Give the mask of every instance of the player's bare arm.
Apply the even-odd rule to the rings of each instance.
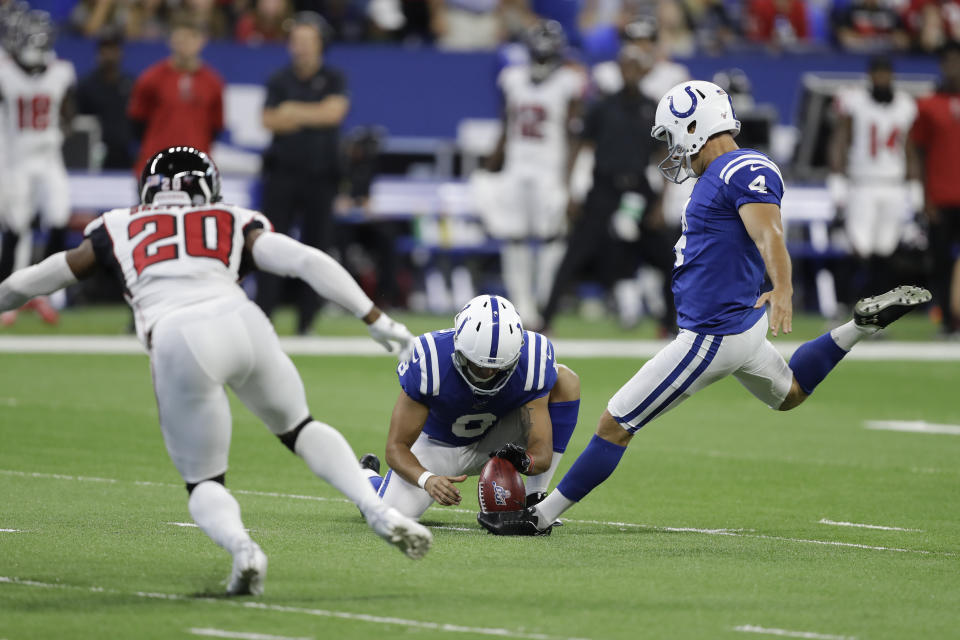
[[[552,425],[548,409],[549,394],[530,402],[521,408],[520,418],[523,429],[528,433],[527,447],[526,452],[530,459],[530,465],[526,471],[526,475],[537,475],[549,469],[552,459]]]
[[[769,203],[746,203],[739,208],[739,213],[748,233],[758,248],[765,264],[767,272],[773,285],[773,289],[760,295],[754,307],[758,308],[769,302],[770,306],[770,329],[774,336],[792,331],[792,269],[790,257],[785,244],[780,210],[777,205]]]
[[[505,156],[505,152],[507,135],[507,131],[509,124],[505,104],[501,116],[501,132],[494,149],[485,161],[484,168],[489,171],[494,172],[500,171],[503,167]]]
[[[428,407],[411,398],[402,390],[395,404],[390,423],[385,452],[387,463],[395,473],[411,484],[418,484],[421,477],[430,471],[424,467],[410,449],[421,433],[429,412]],[[438,503],[445,506],[461,504],[461,495],[454,483],[466,481],[466,475],[452,477],[435,475],[429,475],[421,487]]]

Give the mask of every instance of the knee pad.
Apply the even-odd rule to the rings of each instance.
[[[225,486],[225,473],[224,473],[217,476],[203,480],[199,482],[195,483],[186,483],[186,489],[189,496],[193,492],[196,487],[203,482],[211,481],[212,482],[216,482],[224,486]]]
[[[291,452],[296,453],[295,448],[296,442],[302,429],[314,420],[311,415],[310,415],[290,430],[277,436],[285,446],[289,448]]]

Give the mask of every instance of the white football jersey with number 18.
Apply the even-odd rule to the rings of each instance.
[[[172,311],[215,298],[246,295],[238,285],[246,236],[255,229],[273,230],[269,220],[260,213],[232,205],[218,204],[191,206],[162,204],[163,194],[158,194],[154,204],[108,211],[87,226],[83,233],[93,244],[99,263],[113,269],[124,284],[126,297],[135,314],[138,335],[145,344],[147,335],[158,320]]]
[[[65,60],[55,59],[43,71],[31,74],[11,60],[0,65],[0,92],[6,128],[4,139],[10,147],[6,152],[9,160],[28,154],[47,152],[59,155],[63,139],[60,118],[61,106],[69,88],[77,82],[73,64]]]
[[[893,100],[888,103],[877,102],[866,89],[861,87],[839,94],[836,104],[841,114],[849,116],[852,121],[852,135],[848,163],[848,176],[854,180],[885,181],[889,180],[904,181],[906,174],[905,141],[916,115],[916,105],[912,97],[901,91],[895,91]]]

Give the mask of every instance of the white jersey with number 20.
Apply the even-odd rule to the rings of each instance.
[[[170,312],[216,298],[246,295],[238,284],[246,236],[255,228],[272,229],[272,225],[262,213],[227,204],[208,204],[197,206],[154,204],[108,211],[87,226],[84,234],[93,244],[99,263],[113,269],[121,277],[127,299],[135,313],[138,336],[146,345],[149,332],[158,320]]]

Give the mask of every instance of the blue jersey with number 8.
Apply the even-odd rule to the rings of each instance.
[[[715,159],[698,180],[684,208],[681,220],[683,233],[675,246],[675,260],[672,285],[680,328],[704,334],[725,335],[741,333],[754,325],[765,310],[754,308],[764,282],[765,266],[757,246],[750,237],[739,214],[739,208],[744,204],[756,202],[780,205],[784,187],[782,177],[775,163],[762,153],[749,149],[739,149],[722,155]]]
[[[517,367],[504,387],[496,395],[475,395],[455,367],[453,360],[454,346],[454,329],[425,333],[414,340],[414,354],[409,362],[401,362],[397,369],[400,385],[409,397],[430,409],[422,431],[431,438],[455,446],[468,445],[480,439],[501,417],[550,392],[557,380],[557,369],[553,344],[544,336],[530,331],[524,331],[524,342]]]

